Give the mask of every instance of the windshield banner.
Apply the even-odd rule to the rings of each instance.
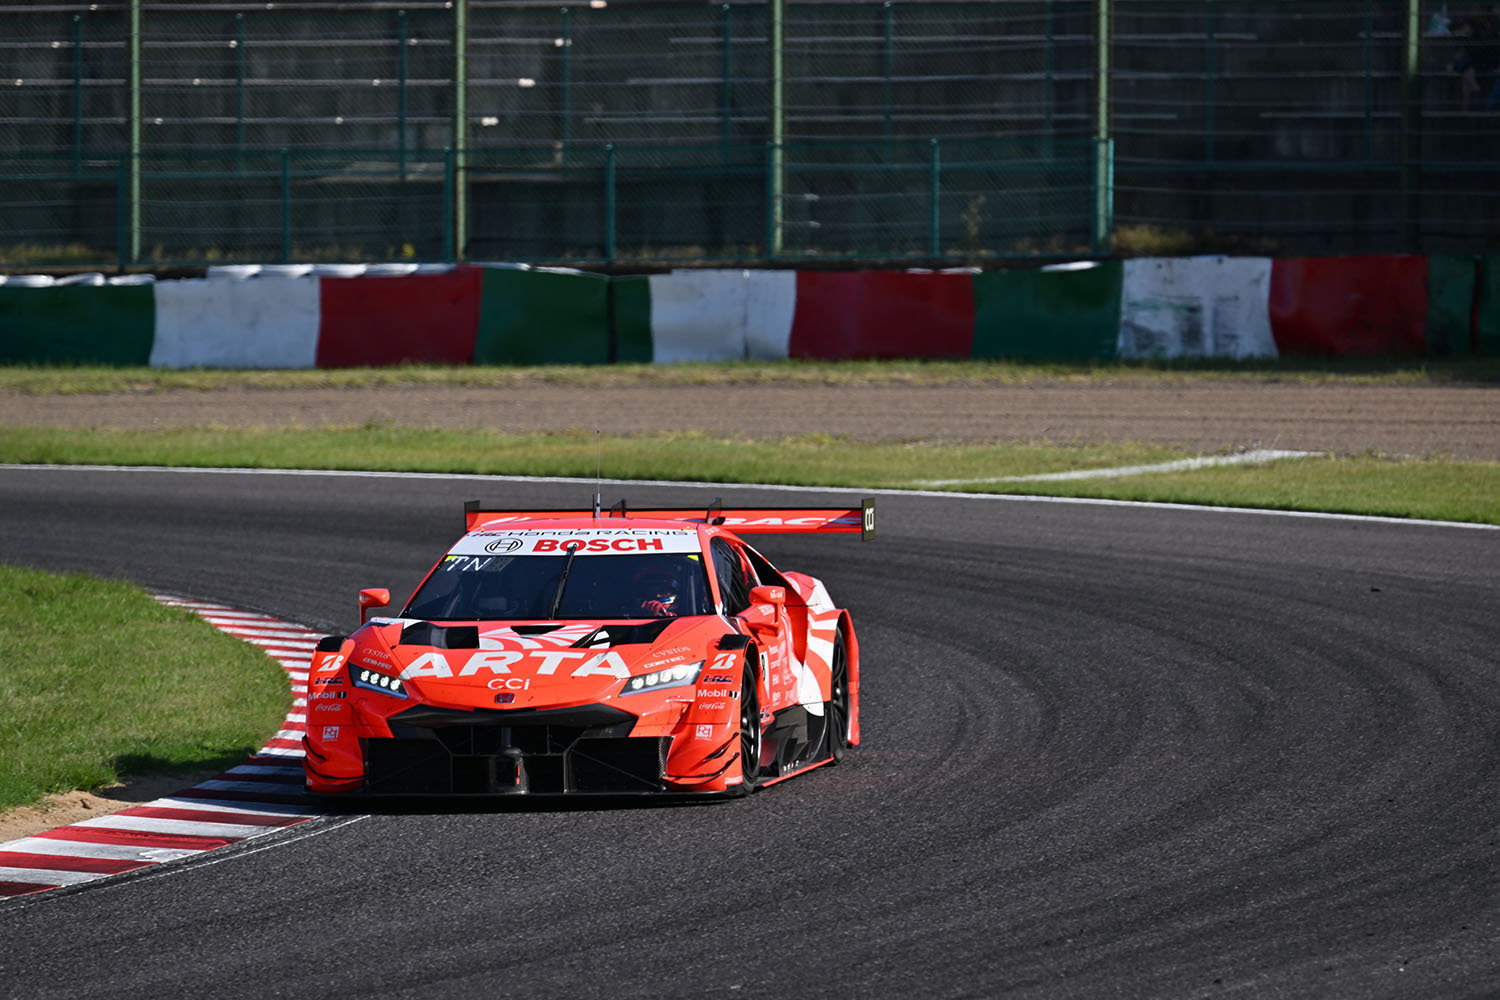
[[[581,529],[562,528],[551,530],[533,528],[506,530],[503,525],[491,525],[464,536],[450,551],[450,555],[493,555],[497,556],[546,555],[564,556],[575,550],[580,555],[627,555],[669,553],[699,553],[700,547],[696,531],[648,528],[608,527]]]

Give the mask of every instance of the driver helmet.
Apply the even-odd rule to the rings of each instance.
[[[666,611],[671,611],[678,600],[680,589],[680,582],[673,573],[662,569],[648,569],[638,572],[635,578],[635,592],[642,604],[659,603]]]

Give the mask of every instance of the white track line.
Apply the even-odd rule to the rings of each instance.
[[[1194,470],[1208,467],[1259,463],[1289,459],[1320,457],[1323,453],[1317,452],[1278,450],[1256,450],[1233,455],[1209,456],[1152,464],[1016,476],[939,480],[916,480],[911,485],[922,487],[936,487],[960,485],[979,485],[988,483],[1066,481],[1099,478],[1116,478],[1147,474]]]

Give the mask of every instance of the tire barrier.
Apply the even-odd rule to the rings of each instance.
[[[969,358],[974,340],[975,315],[973,277],[967,273],[893,272],[798,272],[796,282],[796,299],[789,346],[790,358],[833,360],[864,358]]]
[[[1119,358],[1128,359],[1224,358],[1235,359],[1277,357],[1279,343],[1274,339],[1267,304],[1273,281],[1273,262],[1268,258],[1232,258],[1217,256],[1128,260],[1124,262],[1118,344]]]
[[[1272,275],[1269,311],[1278,349],[1284,354],[1333,357],[1358,356],[1422,356],[1426,350],[1428,260],[1418,256],[1362,256],[1354,257],[1277,259]]]
[[[473,363],[479,322],[481,271],[465,267],[442,274],[411,274],[404,276],[363,276],[323,278],[319,281],[320,305],[315,364],[320,368],[398,365],[411,363],[457,365]]]
[[[0,362],[11,364],[88,364],[138,366],[147,364],[152,352],[156,307],[151,285],[50,285],[35,287],[13,281],[0,286]]]
[[[476,364],[530,365],[579,363],[598,364],[611,361],[608,277],[560,269],[484,268],[479,298],[479,316],[472,355]]]
[[[680,270],[647,276],[618,277],[523,265],[458,266],[239,265],[214,268],[206,278],[152,281],[146,276],[106,282],[25,275],[0,279],[0,363],[229,368],[361,367],[412,363],[534,365],[797,359],[966,358],[1071,361],[1134,359],[1309,357],[1492,357],[1500,355],[1500,257],[1375,255],[1325,258],[1149,258],[977,273],[909,271]]]
[[[974,276],[975,330],[971,356],[975,358],[1032,360],[1109,361],[1116,359],[1121,318],[1122,262],[1116,261],[1045,267],[1037,271],[989,272]]]

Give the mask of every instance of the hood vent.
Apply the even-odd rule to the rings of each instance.
[[[477,626],[440,626],[423,621],[406,626],[401,633],[399,644],[404,645],[426,646],[444,649],[479,649],[479,638]]]
[[[660,634],[672,623],[673,619],[658,619],[638,624],[613,624],[600,627],[572,644],[572,648],[598,648],[634,644],[647,644],[655,641]]]

